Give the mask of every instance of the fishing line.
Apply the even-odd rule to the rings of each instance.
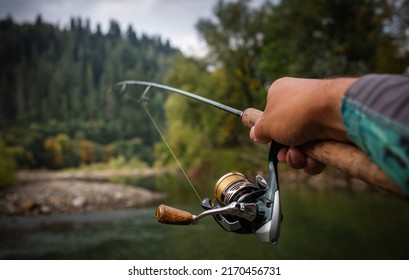
[[[182,166],[165,137],[163,133],[161,131],[158,125],[154,119],[146,105],[147,105],[149,99],[147,96],[149,91],[151,87],[151,85],[147,85],[147,86],[139,99],[137,99],[131,96],[127,95],[124,94],[124,93],[126,89],[126,82],[124,85],[123,83],[120,92],[124,96],[136,102],[141,104],[141,106],[144,110],[147,115],[160,136],[170,152],[190,186],[198,198],[201,203],[203,201],[202,200],[196,189],[191,181],[188,176],[187,173]]]
[[[159,127],[150,113],[148,109],[145,104],[145,102],[141,102],[143,108],[146,113],[157,131],[169,150],[172,156],[178,165],[180,169],[190,185],[192,189],[196,195],[199,199],[200,203],[202,200],[196,189],[179,161],[176,156]]]

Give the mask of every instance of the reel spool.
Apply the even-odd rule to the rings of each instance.
[[[235,215],[228,213],[222,213],[212,216],[221,227],[227,231],[244,234],[254,233],[258,227],[258,224],[265,218],[260,215],[259,210],[265,208],[257,202],[265,203],[260,198],[265,195],[268,188],[267,182],[260,176],[256,176],[256,184],[249,181],[242,173],[236,172],[230,172],[220,178],[215,185],[214,193],[216,201],[219,205],[213,205],[211,200],[207,198],[202,201],[202,206],[205,210],[216,209],[221,209],[233,204],[240,205],[241,209],[240,213],[235,213]]]
[[[243,196],[244,196],[253,192],[261,189],[246,179],[244,175],[238,172],[230,172],[221,177],[216,183],[214,193],[215,193],[215,197],[220,206],[225,206],[232,202],[236,201],[237,202],[243,200]]]

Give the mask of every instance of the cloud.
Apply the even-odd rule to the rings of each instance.
[[[3,18],[9,14],[18,22],[34,21],[38,14],[41,14],[44,20],[64,27],[69,25],[70,18],[75,17],[88,18],[91,22],[91,27],[95,28],[98,23],[101,25],[102,29],[106,32],[109,26],[109,22],[112,18],[119,22],[122,31],[124,32],[130,23],[138,34],[145,33],[151,35],[159,35],[164,39],[170,39],[171,43],[186,52],[190,53],[203,48],[198,35],[195,29],[195,25],[199,18],[210,17],[212,13],[212,8],[218,0],[102,0],[25,0],[0,0],[0,17]]]
[[[204,17],[209,17],[211,13],[212,2],[217,0],[209,1],[203,0],[199,1],[181,0],[166,1],[162,0],[146,1],[135,1],[124,0],[120,1],[103,1],[97,4],[92,7],[93,14],[92,19],[102,23],[103,30],[108,29],[108,21],[105,19],[110,18],[119,21],[123,30],[130,24],[133,26],[137,33],[144,33],[160,35],[164,39],[170,39],[172,43],[186,52],[191,52],[201,47],[195,25],[199,18]]]

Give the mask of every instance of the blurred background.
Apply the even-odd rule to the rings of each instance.
[[[264,109],[267,88],[275,79],[285,76],[317,78],[383,73],[409,74],[409,0],[368,0],[199,1],[53,1],[1,1],[0,9],[0,259],[318,259],[407,259],[409,243],[409,203],[373,190],[363,183],[330,168],[314,178],[280,165],[284,219],[281,239],[275,247],[261,243],[253,236],[231,234],[222,230],[210,219],[190,227],[175,227],[157,224],[154,217],[156,204],[164,203],[197,213],[201,211],[200,203],[189,185],[176,169],[176,163],[144,111],[136,100],[144,88],[131,87],[122,95],[115,83],[124,80],[143,80],[166,84],[201,95],[239,109],[250,107]],[[266,174],[268,148],[254,144],[248,138],[248,132],[234,116],[177,95],[152,90],[148,107],[187,172],[201,197],[213,197],[213,187],[218,178],[231,171],[240,171],[252,179],[257,174]],[[148,191],[147,198],[141,201],[142,194],[136,191]]]

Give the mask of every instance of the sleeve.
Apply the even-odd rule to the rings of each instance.
[[[409,77],[394,75],[378,75],[372,74],[361,77],[347,90],[342,99],[341,113],[343,121],[350,139],[359,147],[368,154],[371,159],[394,180],[397,185],[401,187],[405,193],[409,198]]]

